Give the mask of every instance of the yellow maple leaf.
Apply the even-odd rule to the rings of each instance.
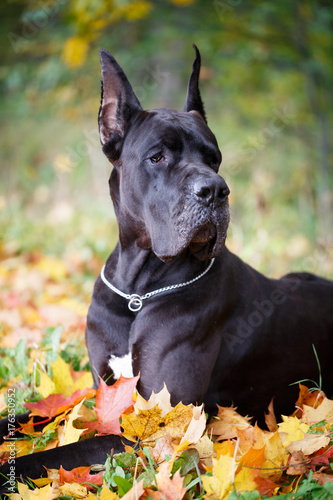
[[[66,483],[63,485],[58,487],[58,489],[62,494],[63,496],[67,496],[67,495],[75,498],[76,499],[82,499],[86,497],[87,497],[87,488],[84,486],[77,483]]]
[[[262,465],[265,457],[265,445],[261,448],[251,448],[244,454],[240,458],[238,462],[238,466],[235,477],[234,488],[239,492],[252,491],[258,487],[258,486],[254,479]]]
[[[138,410],[138,414],[132,413],[128,415],[122,413],[122,418],[123,436],[128,439],[134,441],[138,439],[146,445],[153,445],[157,439],[169,433],[173,439],[183,437],[185,429],[191,420],[193,413],[193,405],[185,406],[180,402],[175,408],[162,417],[162,411],[157,404],[154,408],[147,410]]]
[[[18,482],[17,481],[17,485],[18,493],[13,493],[8,495],[10,499],[11,500],[29,500],[30,498],[30,492],[29,487],[25,484]]]
[[[137,414],[133,413],[127,415],[122,413],[121,420],[121,425],[123,429],[123,436],[128,439],[134,441],[138,439],[142,441],[150,437],[155,431],[158,427],[162,419],[161,410],[157,405],[153,408],[148,410],[139,410]]]
[[[100,496],[101,500],[116,500],[119,498],[117,494],[115,492],[111,492],[111,491],[104,483]]]
[[[213,447],[215,452],[217,456],[216,458],[219,459],[221,455],[228,455],[232,457],[234,456],[235,446],[235,441],[233,441],[227,440],[229,441],[225,441],[221,442],[215,441]]]
[[[202,481],[207,494],[204,498],[214,498],[223,499],[227,498],[233,487],[237,492],[252,491],[257,489],[258,485],[255,480],[259,470],[264,460],[265,447],[260,448],[251,448],[244,454],[240,458],[236,463],[234,457],[229,454],[234,452],[230,442],[220,455],[218,460],[213,460],[213,467],[207,469],[213,473],[212,477],[203,476]]]
[[[258,485],[254,480],[255,475],[257,471],[254,469],[246,468],[242,468],[236,475],[234,485],[233,485],[236,491],[240,493],[247,491],[253,491],[253,490],[257,489]]]
[[[36,490],[33,490],[32,494],[30,498],[32,500],[51,500],[57,497],[58,496],[58,492],[54,489],[53,489],[51,484],[47,484],[47,485],[43,487],[38,489],[38,493],[36,495]]]
[[[269,479],[275,482],[279,480],[283,472],[283,468],[287,463],[289,456],[283,445],[280,437],[278,431],[277,431],[272,434],[269,434],[267,437],[265,449],[265,459],[262,465],[262,467],[259,473],[259,476],[264,478]]]
[[[53,380],[56,386],[57,393],[63,394],[66,398],[76,391],[73,390],[74,382],[70,370],[70,365],[68,364],[59,356],[55,362],[51,363],[53,376]]]
[[[333,401],[325,397],[319,406],[320,407],[314,408],[304,404],[303,406],[304,412],[304,416],[301,421],[306,421],[312,424],[315,422],[319,422],[324,420],[329,421],[333,419]]]
[[[41,488],[37,488],[34,490],[30,490],[28,486],[19,482],[17,484],[19,493],[10,494],[9,497],[12,500],[51,500],[55,499],[58,495],[51,485],[49,484]]]
[[[45,398],[51,394],[53,394],[57,392],[56,390],[56,386],[52,379],[45,373],[41,371],[39,371],[40,381],[39,385],[37,388],[38,392],[40,393],[43,398]]]
[[[36,488],[41,488],[47,485],[52,483],[53,481],[52,479],[47,477],[48,478],[42,477],[41,478],[35,479],[29,479],[38,487]]]
[[[74,381],[73,379],[73,392],[84,389],[88,387],[92,387],[93,385],[93,378],[91,372],[87,371],[76,380]]]
[[[202,476],[202,480],[203,486],[206,492],[204,498],[209,499],[213,498],[217,500],[222,500],[227,498],[232,488],[232,484],[234,467],[234,462],[233,458],[227,455],[221,455],[219,460],[213,459],[213,464],[212,468],[213,476]]]
[[[40,371],[40,384],[37,388],[42,397],[45,398],[51,394],[62,394],[67,397],[74,393],[76,390],[93,386],[93,379],[91,373],[89,372],[84,373],[78,380],[74,380],[71,374],[70,365],[68,364],[59,356],[55,362],[51,363],[53,375],[53,380],[46,374]]]
[[[307,432],[309,428],[309,426],[302,422],[296,417],[289,417],[282,415],[283,422],[278,424],[279,429],[278,431],[282,442],[285,449],[291,442],[302,440]]]
[[[171,461],[171,468],[178,453],[188,448],[189,445],[197,443],[202,436],[205,430],[206,426],[206,416],[203,410],[202,404],[200,407],[193,407],[193,415],[191,420],[179,444],[175,449],[173,457]]]
[[[61,436],[59,441],[59,445],[61,446],[77,442],[80,436],[86,429],[78,429],[73,426],[73,421],[79,417],[80,410],[84,400],[83,400],[73,408],[70,414],[67,422],[65,422],[65,427],[64,431]]]

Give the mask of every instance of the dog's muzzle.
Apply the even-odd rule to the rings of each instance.
[[[198,225],[194,224],[191,233],[189,247],[191,253],[201,260],[209,259],[218,256],[221,252],[224,246],[229,222],[229,211],[228,198],[230,191],[224,179],[218,175],[210,177],[202,177],[196,180],[193,185],[193,195],[196,201],[194,221],[200,221]]]

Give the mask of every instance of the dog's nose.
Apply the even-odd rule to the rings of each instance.
[[[218,176],[213,179],[202,178],[195,181],[194,186],[194,193],[200,201],[202,203],[207,206],[214,201],[224,202],[230,193],[230,191],[226,183],[222,177]]]

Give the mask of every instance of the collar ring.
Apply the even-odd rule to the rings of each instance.
[[[133,312],[137,312],[141,310],[143,303],[142,298],[137,294],[133,294],[129,296],[128,308]]]

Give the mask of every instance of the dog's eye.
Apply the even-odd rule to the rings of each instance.
[[[158,153],[156,154],[151,157],[150,158],[151,163],[156,164],[160,162],[164,159],[164,156],[160,153]]]

